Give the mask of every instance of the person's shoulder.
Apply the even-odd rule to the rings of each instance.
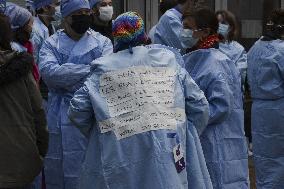
[[[212,48],[208,49],[201,49],[194,51],[189,54],[185,55],[186,56],[190,57],[191,61],[196,61],[198,64],[198,62],[203,65],[205,65],[204,68],[205,69],[209,69],[213,72],[218,70],[218,67],[222,67],[223,63],[227,64],[230,60],[231,61],[229,57],[223,53],[218,49]],[[214,67],[214,69],[211,68]]]
[[[209,58],[211,57],[216,58],[220,57],[222,58],[227,57],[217,49],[213,48],[208,48],[210,49],[199,49],[191,52],[185,55],[184,54],[184,58],[186,56],[197,56],[201,58],[201,57],[205,57]]]
[[[47,44],[49,44],[53,46],[56,45],[59,39],[60,34],[61,35],[64,35],[64,33],[62,29],[57,31],[52,35],[50,36],[45,40],[46,45]]]
[[[283,56],[284,54],[284,44],[282,40],[269,40],[271,41],[262,40],[262,38],[256,42],[251,48],[248,53],[250,60],[255,59],[271,59],[272,57],[276,58],[275,57]]]
[[[235,41],[231,41],[231,42],[220,43],[219,46],[219,50],[230,58],[233,59],[239,55],[245,53],[246,53],[246,51],[244,47],[242,45]]]
[[[223,60],[224,59],[229,59],[227,56],[218,49],[216,48],[209,48],[211,49],[206,49],[206,51],[205,51],[208,55],[209,56],[213,57],[217,59]]]
[[[172,8],[168,10],[163,14],[168,17],[173,17],[177,18],[178,16],[178,18],[182,15],[176,8]]]
[[[109,40],[110,42],[110,39],[104,36],[100,33],[93,30],[94,29],[90,29],[87,31],[90,36],[97,40],[102,41],[108,41]]]
[[[175,53],[180,54],[180,51],[177,49],[173,47],[168,46],[160,44],[152,44],[145,46],[145,47],[150,50],[152,49],[153,50],[159,50],[167,52],[171,53],[169,52],[171,52]]]
[[[241,52],[245,51],[245,49],[240,43],[236,41],[232,41],[231,43],[230,41],[230,45],[234,47],[237,51]]]
[[[278,40],[274,40],[272,43],[273,46],[277,47],[278,51],[283,54],[284,52],[284,40],[277,39]]]
[[[180,20],[182,16],[183,15],[174,8],[171,9],[167,10],[161,17],[162,22],[164,20]]]

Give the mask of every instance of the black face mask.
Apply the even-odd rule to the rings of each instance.
[[[78,34],[84,34],[89,28],[91,24],[91,16],[89,15],[73,15],[72,17],[72,21],[71,28]]]
[[[23,45],[30,40],[31,34],[31,33],[24,30],[22,29],[20,29],[16,31],[15,34],[15,40],[21,44],[22,45]]]

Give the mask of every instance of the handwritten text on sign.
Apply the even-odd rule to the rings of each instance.
[[[184,120],[184,110],[176,110],[172,108],[174,104],[174,90],[176,78],[176,73],[174,69],[159,67],[153,67],[142,66],[138,67],[132,67],[124,70],[109,72],[102,75],[100,79],[100,93],[106,100],[111,118],[107,120],[100,122],[100,128],[102,133],[114,131],[118,139],[125,138],[136,134],[153,130],[166,129],[176,129],[177,120]]]

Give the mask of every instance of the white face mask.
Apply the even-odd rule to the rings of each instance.
[[[99,14],[100,12],[99,18],[103,21],[107,22],[111,20],[113,15],[113,6],[106,6],[104,7],[100,7],[99,10]]]
[[[229,28],[230,26],[226,24],[219,23],[218,34],[220,34],[224,37],[226,38],[227,37],[229,32]]]
[[[190,29],[182,29],[180,35],[180,39],[182,43],[183,48],[192,48],[198,41],[198,39],[194,38],[193,35],[194,31]]]

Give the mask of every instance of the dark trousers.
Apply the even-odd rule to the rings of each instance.
[[[29,185],[27,185],[23,187],[9,188],[0,188],[1,189],[30,189],[31,187],[30,183]]]

